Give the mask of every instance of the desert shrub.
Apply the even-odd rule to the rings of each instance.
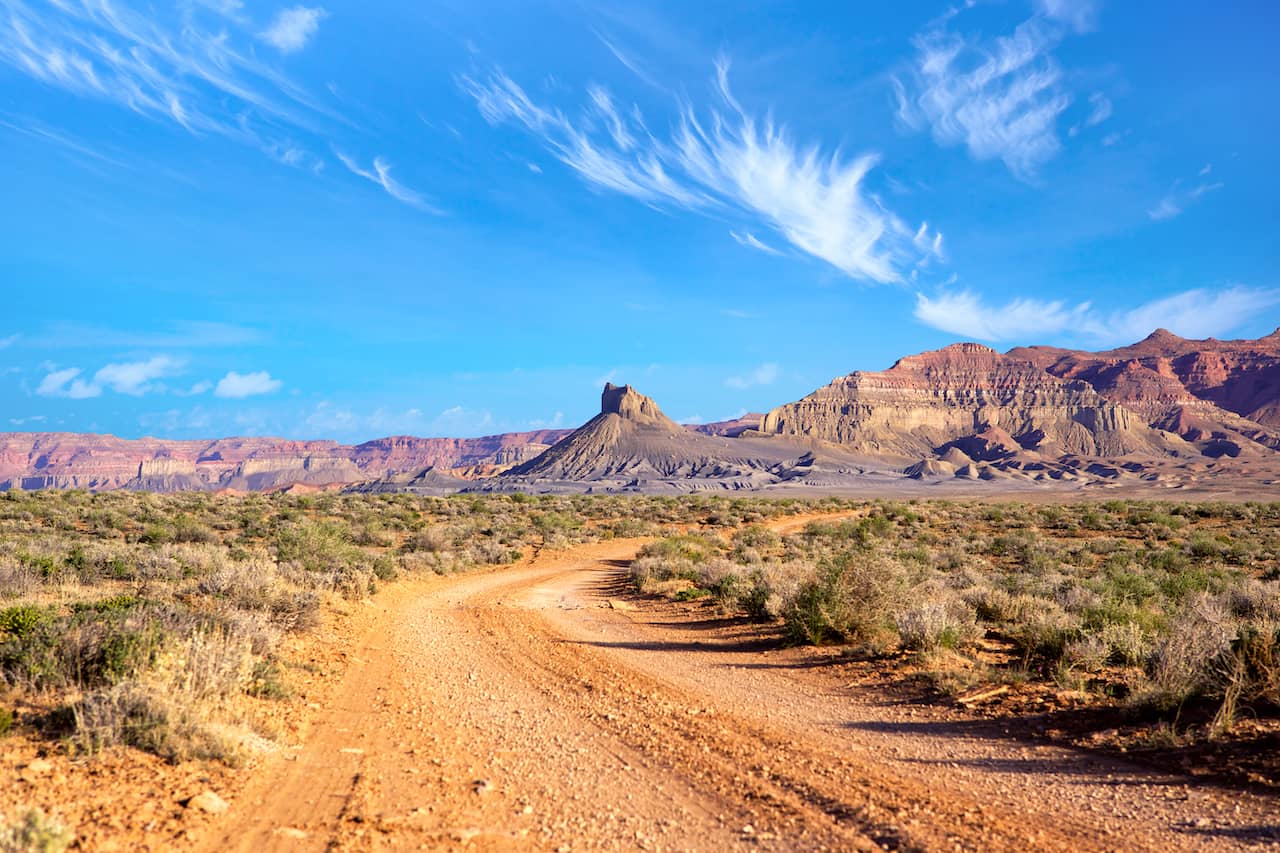
[[[894,619],[903,647],[918,651],[930,651],[941,648],[953,649],[976,641],[981,635],[973,610],[956,596],[935,594],[925,599],[906,606],[895,615]]]
[[[276,559],[281,563],[292,562],[309,572],[330,572],[346,563],[352,552],[347,531],[336,523],[303,520],[286,524],[277,530],[275,536]]]
[[[59,820],[46,814],[38,808],[19,809],[9,818],[0,812],[0,851],[7,853],[60,853],[68,848],[75,840],[75,834]]]
[[[1011,602],[1015,615],[1000,628],[1022,653],[1025,661],[1037,658],[1049,661],[1057,661],[1062,657],[1066,644],[1077,636],[1080,628],[1080,620],[1052,600],[1026,595],[1017,595]]]
[[[1101,636],[1091,635],[1068,641],[1063,648],[1062,662],[1069,668],[1082,670],[1089,673],[1099,672],[1111,660],[1112,650],[1110,644]]]
[[[1138,623],[1130,621],[1104,623],[1098,631],[1097,638],[1108,648],[1108,661],[1133,666],[1141,664],[1148,659],[1153,650],[1152,636]]]
[[[151,669],[124,680],[86,692],[73,707],[75,723],[73,742],[88,753],[116,744],[130,745],[173,760],[205,757],[233,762],[237,756],[236,738],[228,728],[211,721],[214,713],[228,698],[252,686],[253,660],[247,640],[219,630],[197,630],[184,640],[170,643]]]
[[[8,734],[12,727],[15,719],[15,715],[12,709],[5,707],[0,707],[0,738]]]
[[[709,537],[685,534],[665,538],[644,546],[637,555],[641,558],[654,558],[667,561],[694,564],[703,562],[720,553],[720,545],[718,541]]]
[[[722,557],[714,557],[696,567],[696,583],[698,588],[703,589],[725,602],[736,605],[747,581],[740,566],[734,562]]]
[[[406,539],[403,547],[406,552],[442,553],[452,548],[454,543],[454,537],[446,525],[431,525],[416,532]]]
[[[906,592],[907,573],[898,561],[886,554],[875,552],[855,552],[831,558],[821,565],[812,579],[801,583],[782,613],[790,639],[794,642],[816,644],[831,642],[875,642],[893,627],[893,615],[898,609]]]
[[[1241,675],[1246,681],[1246,698],[1260,698],[1275,707],[1280,707],[1280,624],[1268,621],[1243,627],[1233,644],[1233,650],[1241,665]]]
[[[1163,710],[1173,708],[1196,696],[1211,694],[1218,685],[1224,656],[1230,649],[1236,634],[1236,626],[1228,610],[1219,601],[1202,594],[1191,602],[1175,619],[1169,632],[1157,642],[1147,665],[1148,685],[1141,697],[1141,701]]]

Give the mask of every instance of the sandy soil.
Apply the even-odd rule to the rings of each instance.
[[[519,568],[397,584],[359,613],[346,673],[317,711],[301,744],[268,759],[201,839],[208,850],[300,850],[346,849],[731,850],[736,849],[1215,850],[1275,843],[1280,803],[1268,798],[1198,786],[1188,777],[1162,774],[1092,754],[1008,737],[996,723],[963,716],[950,709],[901,704],[834,680],[818,654],[804,650],[771,651],[731,628],[698,623],[670,608],[652,608],[629,596],[622,574],[640,541],[619,540],[541,555]],[[792,518],[774,527],[799,527],[806,521]]]

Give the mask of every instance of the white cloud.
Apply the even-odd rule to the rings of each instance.
[[[735,231],[730,231],[731,237],[741,245],[758,250],[771,255],[779,255],[782,253],[775,248],[762,242],[751,233],[747,232],[740,233]]]
[[[1100,0],[1036,0],[1036,8],[1046,17],[1064,24],[1079,32],[1087,32],[1093,30],[1096,26],[1100,4]]]
[[[742,390],[752,387],[773,384],[779,377],[781,372],[779,366],[774,363],[764,363],[745,374],[731,377],[725,380],[725,385],[731,388]]]
[[[1000,159],[1021,180],[1032,180],[1041,166],[1056,155],[1061,147],[1057,134],[1057,119],[1072,101],[1065,89],[1062,72],[1051,51],[1060,40],[1060,30],[1034,17],[1018,26],[1011,36],[998,38],[989,44],[977,39],[968,39],[936,27],[913,39],[917,54],[906,80],[894,79],[899,108],[898,115],[910,128],[921,129],[928,126],[940,145],[964,145],[976,160]]]
[[[235,371],[230,371],[221,379],[217,383],[214,389],[214,395],[221,398],[238,399],[271,393],[279,390],[283,385],[282,381],[272,378],[268,372],[264,371],[241,374]]]
[[[1026,340],[1028,336],[1056,334],[1079,326],[1090,308],[1088,303],[1069,308],[1064,302],[1019,298],[997,307],[987,305],[978,295],[968,291],[942,293],[936,299],[918,293],[914,314],[917,319],[929,326],[958,335],[988,341]]]
[[[1113,105],[1110,99],[1104,93],[1093,93],[1089,98],[1089,102],[1091,106],[1091,112],[1085,122],[1085,126],[1095,126],[1107,120],[1113,113]]]
[[[391,166],[383,157],[374,157],[372,170],[361,167],[354,159],[339,151],[335,151],[335,156],[353,173],[380,186],[391,196],[397,200],[428,212],[439,214],[443,212],[428,204],[421,194],[397,182],[391,175]]]
[[[536,137],[546,149],[594,188],[620,193],[656,207],[673,207],[714,216],[726,208],[751,216],[807,254],[831,264],[853,278],[882,283],[903,281],[902,270],[917,261],[912,231],[865,187],[865,179],[878,159],[870,153],[852,158],[796,142],[782,125],[747,114],[729,89],[727,61],[717,61],[715,83],[720,107],[702,115],[682,100],[676,130],[665,140],[651,131],[637,107],[621,108],[607,90],[593,86],[577,117],[537,103],[514,81],[497,69],[483,78],[461,77],[458,85],[475,100],[482,115],[492,124],[515,123]]]
[[[1161,221],[1175,218],[1206,195],[1224,187],[1223,182],[1201,182],[1186,188],[1180,178],[1173,185],[1167,194],[1153,207],[1146,212],[1152,221]],[[1206,176],[1211,167],[1207,166],[1198,173],[1201,177]]]
[[[264,150],[275,144],[282,127],[311,129],[318,117],[337,117],[246,46],[251,36],[241,18],[220,4],[178,4],[179,10],[134,10],[121,3],[59,1],[44,3],[5,0],[5,14],[0,16],[0,63],[42,83],[85,98],[111,103],[152,120],[176,125],[193,134],[215,134]]]
[[[1153,301],[1130,310],[1108,315],[1095,336],[1118,342],[1138,340],[1157,328],[1164,328],[1187,338],[1203,338],[1220,336],[1254,319],[1262,312],[1280,306],[1280,289],[1261,289],[1236,286],[1215,292],[1205,289],[1195,289]]]
[[[327,15],[325,9],[300,6],[297,6],[280,11],[269,27],[258,35],[261,39],[283,52],[296,52],[304,47],[318,29],[320,21]]]
[[[6,337],[0,338],[0,349],[5,349],[15,344],[20,338],[19,334],[15,333]]]
[[[564,426],[565,417],[563,411],[556,411],[550,419],[533,419],[528,422],[527,426],[531,429],[558,429]]]
[[[631,56],[618,47],[615,43],[597,31],[593,31],[599,40],[614,57],[621,64],[634,74],[638,78],[647,84],[659,89],[665,88]]]
[[[107,364],[96,372],[91,380],[80,379],[82,372],[78,367],[55,370],[46,375],[36,390],[37,395],[83,399],[97,397],[106,389],[132,396],[140,396],[163,387],[155,384],[158,380],[180,373],[184,365],[182,361],[169,356],[161,355],[144,361]]]
[[[924,324],[964,337],[993,342],[1043,343],[1043,339],[1062,335],[1090,339],[1101,344],[1121,344],[1139,340],[1158,328],[1165,328],[1187,338],[1202,338],[1222,335],[1256,317],[1258,313],[1280,305],[1280,289],[1257,289],[1238,286],[1218,291],[1196,289],[1158,299],[1127,310],[1100,312],[1087,302],[1071,305],[1064,301],[1018,298],[1001,305],[989,305],[979,295],[966,291],[943,293],[933,298],[918,293],[914,316]]]
[[[101,396],[101,387],[85,381],[79,377],[82,372],[80,368],[67,368],[59,370],[55,370],[46,375],[37,388],[35,393],[40,396],[57,397],[65,397],[73,399],[83,399]]]
[[[155,381],[179,373],[185,364],[181,360],[162,355],[143,361],[105,365],[94,375],[95,384],[107,387],[116,392],[134,396],[139,396],[153,390]]]

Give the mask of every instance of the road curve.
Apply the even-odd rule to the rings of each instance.
[[[521,567],[396,584],[384,591],[330,703],[317,711],[304,744],[261,766],[206,848],[243,851],[352,849],[719,850],[753,849],[1194,850],[1242,848],[1274,828],[1275,801],[1189,786],[1188,780],[1057,747],[994,736],[991,724],[932,714],[833,684],[822,673],[796,665],[803,657],[763,651],[748,638],[628,604],[622,572],[643,540],[615,540],[541,555]],[[792,530],[806,520],[788,518],[774,527]]]

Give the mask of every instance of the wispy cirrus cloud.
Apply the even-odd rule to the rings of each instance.
[[[318,30],[320,22],[328,13],[323,9],[316,7],[296,6],[279,11],[270,26],[259,34],[259,38],[283,52],[290,53],[303,49]]]
[[[1023,22],[1009,35],[989,41],[979,37],[966,37],[946,29],[955,15],[946,16],[912,40],[917,54],[907,70],[894,79],[899,118],[912,129],[928,128],[939,145],[964,145],[975,160],[1000,159],[1019,180],[1034,181],[1039,169],[1061,151],[1056,122],[1073,101],[1053,51],[1064,36],[1063,21],[1076,28],[1086,19],[1070,12],[1075,0],[1043,0],[1040,13]],[[1092,115],[1099,115],[1100,102]]]
[[[730,231],[730,235],[738,244],[772,255],[781,255],[779,250],[761,241],[757,238],[750,231],[744,232]]]
[[[364,168],[355,159],[335,149],[335,154],[347,169],[356,175],[378,185],[389,195],[398,201],[437,215],[444,212],[429,204],[422,194],[405,186],[394,179],[391,174],[391,166],[383,157],[374,157],[371,170]]]
[[[1100,0],[1036,0],[1035,4],[1038,11],[1047,18],[1064,24],[1081,33],[1090,31],[1096,28],[1101,5]]]
[[[1019,298],[994,306],[972,291],[945,292],[933,297],[917,294],[914,315],[920,322],[949,333],[990,342],[1038,343],[1057,336],[1089,339],[1100,344],[1119,344],[1137,341],[1159,327],[1191,339],[1218,336],[1236,329],[1262,312],[1280,305],[1280,290],[1237,286],[1219,290],[1195,289],[1157,299],[1128,309],[1106,312],[1095,309],[1089,301],[1072,305],[1063,300]]]
[[[236,19],[186,3],[176,15],[141,13],[112,3],[71,0],[42,4],[5,0],[7,15],[0,17],[0,62],[45,84],[88,98],[114,103],[147,118],[175,124],[195,134],[212,133],[261,147],[279,135],[279,126],[310,128],[318,115],[334,116],[285,76],[238,44],[227,24]]]
[[[721,58],[715,65],[716,107],[700,112],[686,101],[677,102],[676,128],[666,136],[653,131],[637,106],[624,107],[602,86],[591,86],[575,115],[537,101],[501,70],[458,78],[459,87],[474,99],[483,117],[492,124],[514,123],[533,136],[552,154],[594,188],[619,193],[655,207],[684,209],[705,215],[744,214],[773,230],[798,250],[830,264],[856,280],[884,283],[904,281],[904,271],[919,262],[920,253],[913,239],[915,233],[865,186],[878,158],[870,153],[850,158],[796,141],[785,127],[750,114],[741,106],[728,85],[729,62]]]
[[[1206,195],[1222,188],[1226,185],[1219,181],[1212,181],[1207,179],[1212,171],[1212,164],[1207,164],[1198,173],[1197,180],[1188,183],[1181,179],[1176,180],[1167,193],[1152,207],[1147,212],[1149,218],[1154,221],[1161,221],[1175,218]]]

